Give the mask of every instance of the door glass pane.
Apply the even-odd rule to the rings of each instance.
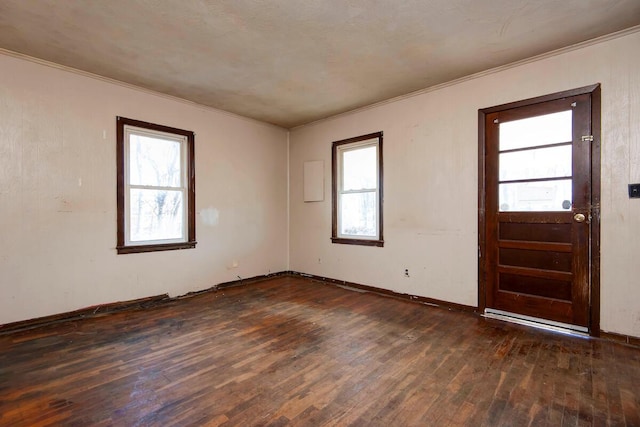
[[[340,227],[340,234],[344,235],[376,237],[376,232],[377,224],[376,217],[377,213],[376,206],[376,192],[365,192],[363,193],[354,193],[341,195],[341,207],[340,212],[341,216]]]
[[[344,151],[342,155],[343,183],[343,191],[369,189],[376,189],[377,185],[377,148],[375,145]]]
[[[180,187],[181,179],[181,143],[175,140],[156,138],[140,135],[130,134],[129,154],[129,181],[131,185],[137,185],[171,187]]]
[[[543,181],[520,183],[499,184],[499,211],[503,212],[514,211],[568,211],[571,209],[572,197],[572,179],[564,179],[566,180]]]
[[[572,110],[506,122],[499,124],[499,151],[553,144],[572,141]]]
[[[542,178],[563,177],[567,177],[572,175],[572,145],[566,145],[564,146],[543,148],[521,151],[502,153],[499,156],[499,181]]]
[[[175,239],[184,239],[183,228],[183,191],[176,191],[141,189],[130,189],[130,241],[141,241]]]

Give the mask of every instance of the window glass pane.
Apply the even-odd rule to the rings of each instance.
[[[572,197],[572,179],[564,180],[519,183],[499,184],[499,209],[501,212],[512,211],[567,211],[571,209]]]
[[[545,178],[560,177],[567,177],[572,175],[572,145],[565,145],[565,146],[542,148],[522,151],[503,153],[499,154],[499,181],[511,180]]]
[[[507,122],[500,123],[499,128],[499,150],[506,150],[553,144],[572,141],[572,110]]]
[[[180,159],[181,149],[181,143],[177,141],[133,134],[130,135],[129,180],[131,185],[138,185],[172,187],[180,187],[181,179],[181,163]]]
[[[130,241],[164,240],[169,239],[184,239],[183,230],[183,195],[181,191],[140,189],[130,189]]]
[[[354,193],[341,195],[341,209],[340,234],[357,236],[376,237],[377,233],[376,206],[376,192],[366,192],[364,193]]]
[[[367,189],[377,189],[377,172],[376,163],[377,151],[376,146],[366,146],[368,147],[359,148],[342,152],[342,158],[343,178],[342,189],[345,191]]]

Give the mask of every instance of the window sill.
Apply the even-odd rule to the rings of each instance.
[[[383,247],[385,242],[382,240],[357,239],[356,239],[331,237],[332,243],[356,245]]]
[[[140,253],[173,250],[188,249],[195,248],[197,242],[194,241],[192,242],[171,243],[161,244],[138,245],[136,246],[120,246],[116,248],[118,254]]]

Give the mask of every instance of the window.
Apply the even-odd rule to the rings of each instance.
[[[118,117],[117,124],[117,248],[118,254],[191,248],[195,247],[195,184],[194,161],[194,132]]]
[[[344,140],[333,142],[332,151],[332,165],[333,169],[332,180],[333,191],[332,242],[337,243],[377,246],[383,246],[382,219],[382,178],[383,174],[382,149],[383,133],[379,132]]]

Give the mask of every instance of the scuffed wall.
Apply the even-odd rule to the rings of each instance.
[[[477,241],[478,109],[598,83],[602,83],[602,205],[601,326],[604,331],[640,336],[640,264],[635,259],[640,252],[640,200],[628,200],[626,184],[640,180],[640,32],[628,35],[481,76],[417,95],[295,129],[291,132],[290,161],[290,267],[294,270],[477,307]],[[384,248],[331,244],[331,142],[377,131],[384,131]],[[325,202],[302,203],[302,165],[307,160],[325,160]],[[411,277],[403,276],[407,268]]]
[[[88,306],[167,293],[173,296],[210,287],[221,282],[286,270],[287,262],[287,131],[273,126],[5,55],[0,55],[0,318],[0,324],[69,311]],[[122,255],[116,255],[116,115],[194,131],[196,164],[196,249]]]
[[[178,295],[241,277],[248,277],[289,269],[473,306],[477,304],[477,109],[601,82],[602,86],[602,330],[640,337],[640,264],[635,259],[640,250],[640,200],[628,200],[626,184],[640,181],[640,33],[635,33],[321,122],[292,130],[287,154],[287,132],[280,128],[0,54],[0,286],[0,324],[74,310],[86,306],[162,294]],[[191,130],[196,132],[197,249],[143,254],[116,255],[115,116],[119,115]],[[330,159],[332,141],[378,131],[384,131],[385,248],[331,244]],[[325,198],[323,202],[303,203],[303,162],[324,159]],[[287,195],[287,172],[290,176],[290,191]]]

